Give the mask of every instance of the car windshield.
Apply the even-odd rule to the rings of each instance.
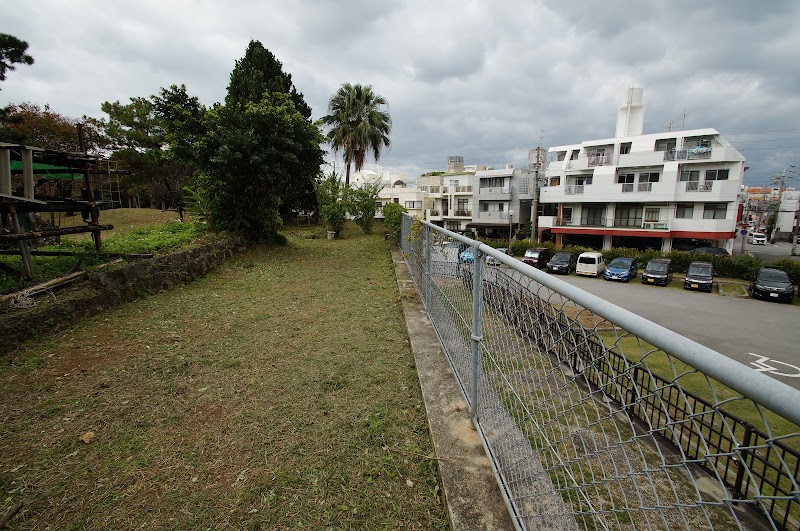
[[[609,267],[614,268],[629,268],[633,260],[629,258],[616,258],[609,263]]]
[[[647,267],[647,271],[659,273],[666,273],[668,270],[668,264],[665,262],[650,262]]]
[[[569,262],[570,258],[570,254],[566,253],[557,253],[557,254],[553,256],[552,261],[555,262]]]
[[[700,264],[692,264],[689,268],[687,273],[688,275],[705,276],[712,276],[712,268],[710,265]]]
[[[541,251],[537,250],[526,250],[525,255],[525,257],[538,257],[541,253]]]
[[[789,283],[790,281],[787,273],[783,271],[779,270],[763,270],[759,272],[757,279],[760,281],[785,282]]]

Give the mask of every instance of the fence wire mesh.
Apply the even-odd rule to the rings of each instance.
[[[626,311],[609,304],[601,311],[591,311],[592,296],[499,254],[476,242],[404,215],[400,247],[472,414],[518,528],[530,529],[797,529],[800,521],[800,430],[797,426],[800,410],[775,414],[753,398],[751,381],[733,385],[689,365],[685,345],[692,343],[671,331],[650,343],[619,324]],[[800,404],[799,392],[774,380],[779,404]],[[486,266],[484,252],[499,258],[503,266]],[[767,376],[750,371],[761,384]],[[705,349],[705,356],[724,356]]]

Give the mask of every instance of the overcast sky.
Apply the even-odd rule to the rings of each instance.
[[[343,82],[369,84],[389,101],[393,121],[392,146],[381,159],[383,169],[405,173],[412,178],[424,171],[445,169],[447,155],[463,155],[466,163],[526,166],[529,147],[562,145],[613,136],[619,95],[632,85],[644,88],[645,133],[713,127],[747,157],[746,185],[763,185],[790,163],[800,164],[800,2],[793,0],[647,1],[496,0],[492,1],[370,0],[311,1],[117,0],[109,3],[86,0],[3,0],[0,31],[28,41],[35,65],[17,67],[0,86],[0,105],[30,101],[71,117],[101,116],[100,103],[150,95],[172,84],[182,84],[206,106],[223,100],[234,61],[242,57],[250,39],[256,39],[277,56],[313,109],[315,119],[325,114],[328,99]],[[790,182],[800,188],[800,177]]]

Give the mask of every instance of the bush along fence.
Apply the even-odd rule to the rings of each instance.
[[[753,525],[775,529],[797,529],[800,521],[800,427],[800,392],[692,341],[500,253],[486,245],[404,215],[401,243],[406,260],[480,433],[518,529],[701,529],[748,528]],[[450,245],[451,240],[473,248],[474,261],[459,259],[459,245]],[[508,267],[485,267],[484,257],[493,256]]]

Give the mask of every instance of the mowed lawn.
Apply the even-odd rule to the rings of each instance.
[[[349,225],[342,240],[309,239],[313,229],[288,230],[289,244],[281,247],[253,247],[229,260],[222,268],[194,283],[131,303],[86,321],[67,332],[31,343],[10,357],[0,358],[0,516],[21,501],[24,507],[10,522],[11,529],[290,529],[435,529],[449,526],[439,495],[437,474],[425,414],[394,277],[389,249],[382,233],[368,236]]]

